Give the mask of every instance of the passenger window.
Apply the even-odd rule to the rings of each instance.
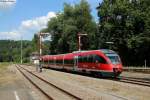
[[[82,57],[82,62],[87,62],[87,57],[85,56]]]
[[[93,55],[88,55],[87,57],[87,61],[91,63],[93,62]]]
[[[73,64],[73,60],[69,60],[69,64]]]
[[[64,60],[64,63],[67,64],[73,64],[74,63],[73,60]],[[61,63],[62,63],[62,62],[61,61]]]
[[[86,61],[89,62],[89,55],[87,55],[86,58],[87,58]]]
[[[82,60],[82,56],[78,56],[78,60],[81,64]]]
[[[94,61],[93,56],[94,55],[89,55],[87,56],[80,56],[79,55],[78,60],[80,63],[85,62],[92,62],[90,63],[94,62],[93,59]]]

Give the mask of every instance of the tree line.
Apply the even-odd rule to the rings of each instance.
[[[13,40],[0,40],[0,62],[15,62],[20,63],[21,61],[21,48],[22,50],[22,59],[23,63],[29,63],[30,61],[30,55],[31,57],[33,52],[38,52],[38,47],[36,35],[35,36],[32,40],[33,41],[27,40],[15,40],[17,41]],[[49,44],[49,42],[48,41],[44,41],[43,44],[44,46],[43,47],[44,51],[43,49],[43,54],[48,54],[49,52],[49,48],[48,50]],[[21,46],[21,41],[22,43],[22,49]]]

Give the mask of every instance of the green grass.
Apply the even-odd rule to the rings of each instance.
[[[0,63],[0,72],[7,69],[7,67],[11,64],[9,63]]]

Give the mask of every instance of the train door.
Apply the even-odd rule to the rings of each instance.
[[[63,63],[62,67],[64,70],[64,66],[65,62],[64,63],[65,54],[63,57]]]
[[[73,70],[76,71],[77,71],[78,67],[78,56],[75,56],[74,59],[74,65]]]
[[[56,57],[54,57],[54,68],[56,68]]]

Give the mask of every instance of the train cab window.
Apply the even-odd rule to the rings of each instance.
[[[94,59],[95,63],[97,61],[100,63],[106,64],[106,60],[103,58],[97,55],[94,55]]]

